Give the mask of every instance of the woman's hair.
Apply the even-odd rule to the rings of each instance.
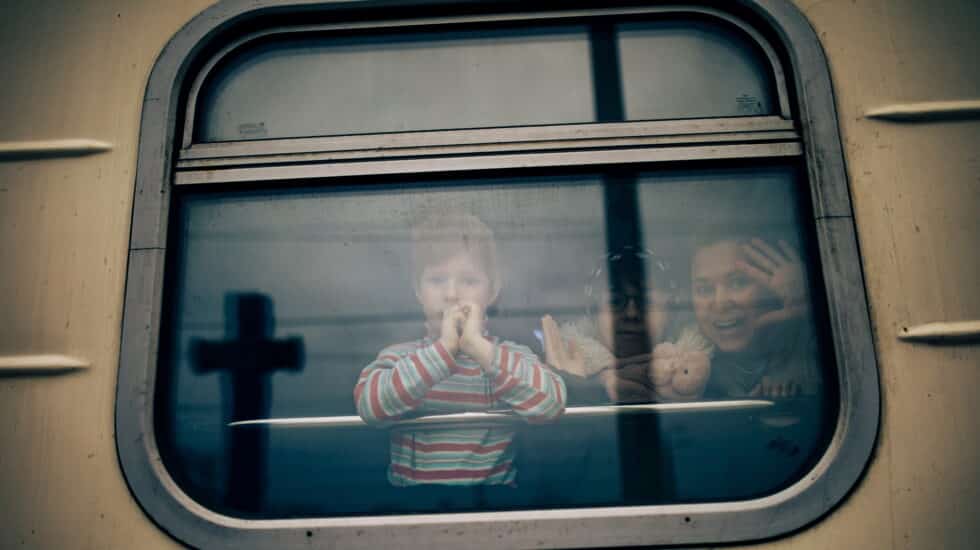
[[[460,253],[464,253],[477,263],[489,279],[494,292],[500,291],[501,277],[497,259],[497,251],[493,232],[487,225],[474,215],[466,213],[451,213],[439,215],[430,212],[412,229],[414,272],[413,285],[418,285],[424,270],[428,267],[442,263]]]
[[[770,244],[774,244],[783,239],[796,247],[801,238],[797,235],[787,232],[783,226],[778,226],[758,224],[743,224],[735,226],[707,226],[698,230],[691,239],[691,257],[700,249],[722,242],[733,242],[737,244],[746,244],[756,237]]]

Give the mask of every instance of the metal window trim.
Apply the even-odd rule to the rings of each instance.
[[[746,133],[713,134],[694,136],[676,136],[542,141],[527,143],[493,143],[474,145],[448,145],[442,146],[365,149],[345,151],[311,152],[265,155],[224,157],[216,157],[178,161],[177,169],[182,171],[191,170],[305,164],[339,162],[358,160],[365,161],[389,159],[471,155],[489,155],[531,153],[553,151],[597,151],[628,148],[656,148],[666,152],[682,147],[695,145],[723,147],[734,144],[765,143],[799,143],[798,135],[794,132],[758,132]]]
[[[153,401],[161,315],[169,194],[172,182],[181,91],[193,60],[219,32],[238,22],[272,11],[295,8],[342,9],[354,5],[384,5],[388,2],[301,0],[225,0],[202,12],[175,35],[162,52],[151,73],[143,103],[122,331],[115,417],[118,454],[124,475],[138,503],[158,525],[175,537],[193,546],[219,548],[307,547],[311,544],[360,547],[398,546],[450,547],[497,540],[503,547],[542,546],[564,547],[716,543],[764,539],[789,533],[817,520],[842,501],[859,481],[874,448],[880,413],[878,376],[865,291],[828,68],[817,37],[802,14],[786,0],[734,0],[731,5],[750,11],[767,23],[786,49],[791,67],[809,182],[838,368],[841,401],[836,430],[829,447],[814,469],[791,487],[761,499],[724,503],[434,515],[244,521],[206,510],[181,491],[163,466],[153,430]],[[419,0],[418,4],[439,5],[439,0]]]
[[[566,408],[562,414],[563,418],[581,418],[610,417],[621,415],[669,414],[674,413],[763,409],[775,405],[774,401],[755,399],[741,399],[739,400],[719,400],[664,403],[587,406],[575,406]],[[486,412],[471,412],[429,415],[398,421],[391,424],[389,428],[400,428],[411,427],[415,429],[434,426],[440,428],[462,425],[485,425],[498,426],[504,424],[522,425],[527,421],[511,411],[490,411]],[[235,421],[228,423],[228,427],[247,429],[257,427],[292,429],[313,427],[330,429],[338,428],[365,427],[369,425],[359,416],[339,416],[267,418]]]
[[[778,115],[784,119],[791,119],[788,93],[783,66],[775,50],[759,32],[739,19],[717,9],[702,6],[682,5],[663,5],[635,8],[612,8],[581,10],[566,10],[546,12],[511,13],[490,15],[436,17],[387,21],[352,22],[312,25],[301,25],[263,29],[243,36],[227,44],[203,66],[195,78],[189,92],[185,116],[182,148],[186,149],[195,143],[193,139],[198,99],[201,89],[215,67],[227,56],[250,42],[276,35],[348,30],[387,30],[395,28],[405,29],[432,26],[479,22],[486,23],[512,22],[542,20],[557,20],[595,16],[673,14],[685,13],[713,17],[737,28],[749,36],[764,53],[770,65],[777,93]]]
[[[293,138],[202,143],[194,144],[180,151],[179,158],[182,163],[215,159],[297,154],[353,152],[359,151],[416,150],[428,148],[449,147],[508,146],[516,148],[530,148],[542,143],[568,143],[569,148],[590,140],[598,142],[613,139],[667,139],[697,141],[708,141],[735,136],[739,139],[750,139],[757,134],[761,140],[773,134],[799,139],[793,121],[774,116],[737,117],[640,122],[570,124],[480,129],[427,131],[311,138]]]
[[[210,168],[177,172],[173,183],[178,186],[199,184],[265,182],[270,184],[303,180],[371,175],[417,175],[438,173],[475,172],[490,170],[574,166],[587,166],[728,159],[796,157],[802,154],[801,145],[795,142],[721,144],[652,148],[621,148],[598,151],[541,151],[488,155],[470,155],[422,158],[354,160],[347,162],[339,162],[220,168]]]

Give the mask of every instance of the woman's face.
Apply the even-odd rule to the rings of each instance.
[[[643,291],[627,284],[620,295],[611,295],[607,288],[599,293],[597,307],[597,321],[600,339],[603,345],[614,352],[617,357],[624,358],[651,352],[654,346],[662,340],[667,321],[667,311],[668,295],[666,291],[658,290],[651,286]],[[645,311],[641,311],[637,304],[641,291],[645,294]]]
[[[692,295],[695,314],[702,333],[708,338],[723,352],[744,352],[751,346],[756,335],[757,321],[764,311],[765,289],[739,267],[738,261],[748,262],[737,241],[721,241],[698,249],[694,256],[692,266]]]

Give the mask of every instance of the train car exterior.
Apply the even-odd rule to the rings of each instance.
[[[146,91],[151,74],[166,45],[189,22],[214,5],[210,0],[162,3],[125,1],[79,2],[17,0],[0,6],[0,63],[7,78],[0,100],[0,304],[0,408],[6,420],[0,430],[0,501],[5,512],[0,548],[174,548],[181,544],[231,546],[238,538],[177,540],[169,518],[151,517],[143,488],[124,473],[118,448],[139,444],[117,441],[117,427],[130,412],[118,398],[125,297],[133,291],[131,229],[146,226],[145,189],[137,185],[137,159],[177,163],[168,145],[156,152],[141,150],[141,117],[161,99]],[[980,67],[976,63],[980,6],[973,1],[793,0],[818,37],[829,66],[870,321],[882,404],[871,456],[849,466],[862,472],[844,498],[801,528],[746,545],[795,548],[973,548],[980,533],[974,519],[980,507],[978,420],[973,392],[980,382],[975,322],[980,318],[980,248],[975,245],[980,226],[980,124]],[[281,527],[307,533],[301,543],[332,548],[337,543],[314,524],[301,521]],[[507,540],[520,545],[556,546],[555,540],[536,533]],[[604,546],[636,544],[639,539],[605,534]],[[494,541],[438,539],[444,545],[483,546]]]

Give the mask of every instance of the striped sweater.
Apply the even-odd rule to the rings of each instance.
[[[382,350],[377,359],[363,369],[354,391],[354,398],[359,415],[369,424],[385,425],[409,415],[451,413],[508,409],[530,421],[547,421],[557,418],[564,409],[566,390],[561,378],[542,364],[530,349],[513,343],[494,340],[494,360],[486,373],[477,362],[463,354],[454,357],[437,341],[426,338],[418,341],[394,345]],[[509,422],[499,421],[464,427],[396,427],[391,430],[389,480],[395,486],[429,484],[462,485],[491,484],[515,485],[516,472],[512,442],[516,431]]]

